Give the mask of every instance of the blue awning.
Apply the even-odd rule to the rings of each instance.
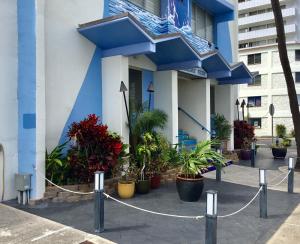
[[[234,11],[234,5],[230,3],[226,0],[195,0],[196,4],[197,3],[203,8],[209,12],[215,15],[218,15]]]
[[[215,78],[213,79],[219,78],[230,77],[231,75],[231,69],[229,65],[225,59],[217,52],[215,52],[213,53],[203,57],[202,60],[202,66],[204,70],[206,70],[208,79],[209,78]]]
[[[252,83],[253,79],[253,75],[252,74],[243,62],[241,62],[232,66],[231,71],[231,77],[217,79],[219,84],[219,85],[234,84],[247,84]]]
[[[144,54],[153,62],[157,65],[157,70],[202,70],[206,72],[205,77],[218,79],[220,83],[228,84],[245,83],[248,78],[252,80],[252,76],[250,76],[246,67],[239,65],[231,67],[217,50],[213,51],[209,50],[205,53],[199,51],[196,45],[199,37],[193,39],[191,44],[190,35],[188,39],[181,33],[170,33],[158,35],[153,34],[147,29],[134,17],[128,13],[124,13],[119,15],[106,18],[80,25],[78,28],[79,33],[92,42],[102,50],[102,57],[107,57],[119,55],[130,56]]]

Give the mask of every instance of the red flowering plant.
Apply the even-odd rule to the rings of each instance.
[[[94,114],[92,114],[80,122],[74,122],[70,127],[68,133],[68,138],[74,142],[68,152],[68,160],[70,164],[73,177],[79,182],[89,182],[93,181],[95,171],[103,171],[109,174],[123,154],[123,152],[126,148],[122,142],[120,136],[115,133],[109,133],[107,125],[101,124],[99,117]]]
[[[234,146],[236,149],[240,149],[244,147],[244,145],[250,143],[248,142],[252,142],[254,139],[255,134],[254,133],[254,126],[251,125],[245,121],[241,121],[237,120],[235,121],[234,122]]]

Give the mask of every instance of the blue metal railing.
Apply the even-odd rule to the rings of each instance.
[[[186,111],[180,107],[178,107],[179,112],[180,111],[196,123],[197,125],[201,127],[201,129],[205,131],[211,135],[211,131],[210,131],[196,119]]]

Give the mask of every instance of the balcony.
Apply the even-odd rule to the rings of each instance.
[[[243,41],[255,39],[264,38],[274,37],[277,35],[275,27],[272,28],[264,29],[253,31],[243,33],[239,33],[239,41]],[[291,24],[289,25],[285,25],[285,33],[288,34],[295,33],[296,31],[296,26],[295,24]]]
[[[253,25],[253,24],[266,23],[271,21],[275,19],[274,18],[273,12],[269,12],[267,13],[259,14],[251,16],[243,17],[244,18],[239,18],[238,23],[239,27],[245,27]],[[294,8],[290,8],[286,9],[283,9],[282,12],[283,18],[294,17],[296,14],[296,9]]]
[[[271,4],[270,0],[253,0],[244,2],[238,4],[238,11],[240,12],[244,12],[245,10],[249,11],[248,10],[261,8],[269,6],[271,6]],[[289,1],[288,0],[280,0],[280,3],[284,3]]]

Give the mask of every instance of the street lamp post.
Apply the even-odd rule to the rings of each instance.
[[[151,107],[151,97],[153,92],[154,94],[154,87],[152,81],[149,85],[147,90],[149,94],[149,100],[148,107],[148,111],[150,111]]]
[[[124,93],[123,94],[123,96],[125,104],[126,112],[128,121],[129,129],[129,133],[131,136],[131,123],[129,115],[129,111],[127,102],[125,92],[129,91],[128,90],[123,81],[121,81],[120,90],[120,92]]]
[[[244,108],[246,104],[245,100],[243,98],[242,104],[241,102],[242,111],[242,115],[243,121],[245,121],[244,112]]]
[[[235,104],[237,107],[237,112],[238,122],[239,120],[239,106],[240,104],[238,99],[236,99],[236,103]]]

